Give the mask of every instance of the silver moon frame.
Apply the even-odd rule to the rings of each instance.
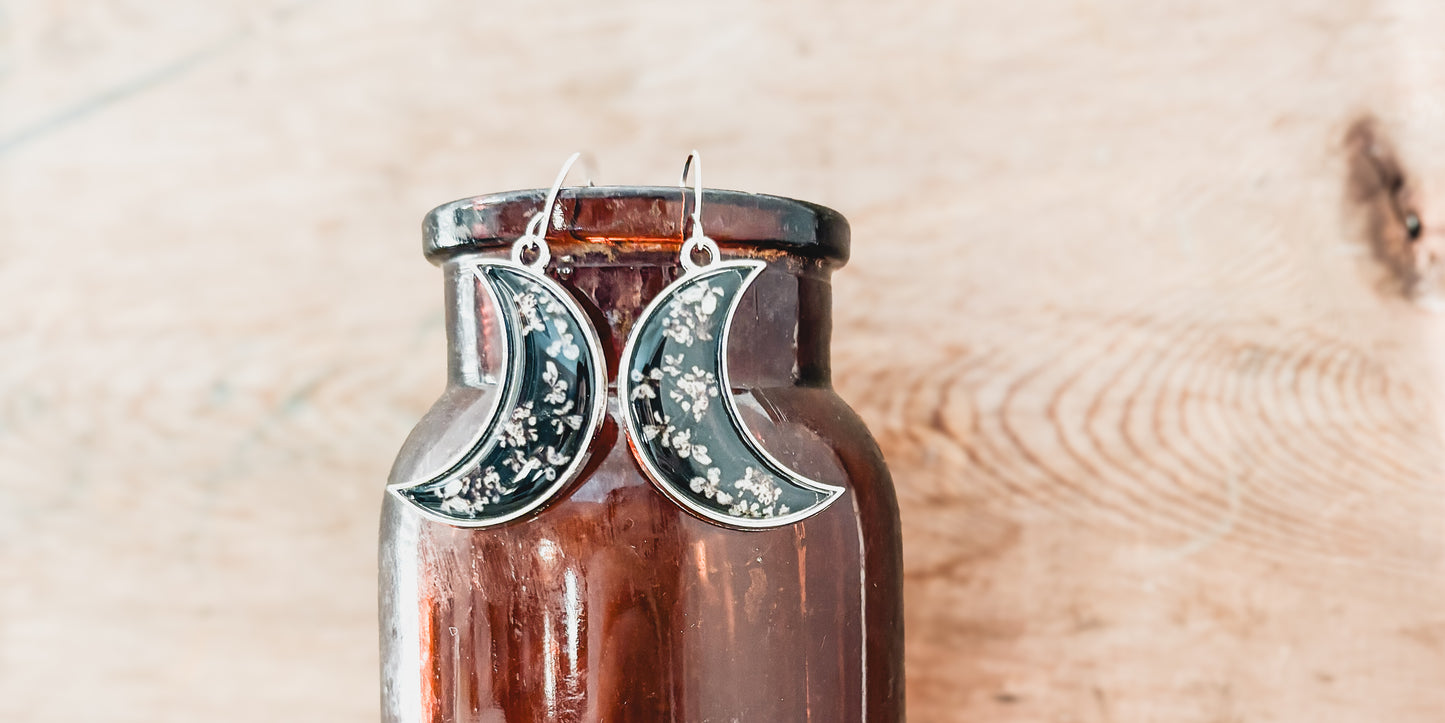
[[[505,376],[499,382],[499,388],[486,413],[487,421],[460,452],[447,461],[442,472],[428,475],[424,481],[390,483],[386,489],[408,507],[429,519],[456,527],[477,528],[497,526],[526,516],[553,501],[559,492],[568,486],[591,457],[596,437],[605,417],[608,394],[607,366],[597,333],[590,319],[567,290],[543,272],[507,258],[482,258],[466,265],[490,298],[491,308],[502,327],[498,350]],[[408,497],[407,492],[425,487],[440,488],[464,476],[496,447],[502,420],[526,400],[519,399],[521,379],[511,378],[519,371],[534,371],[529,361],[513,359],[515,341],[523,335],[517,331],[516,306],[504,302],[497,289],[484,273],[487,268],[502,268],[517,274],[540,287],[562,305],[581,338],[578,343],[590,366],[590,398],[586,408],[577,451],[563,468],[557,471],[555,480],[526,504],[504,514],[482,518],[470,518],[445,514],[429,508]]]
[[[774,529],[797,523],[821,512],[843,495],[845,488],[808,479],[792,470],[767,451],[743,422],[733,396],[728,359],[731,332],[740,301],[768,264],[758,260],[714,261],[703,267],[689,268],[655,297],[638,317],[621,355],[617,376],[618,400],[633,455],[654,484],[676,503],[697,516],[726,527],[748,530]],[[757,518],[728,514],[698,504],[679,488],[688,485],[688,480],[671,480],[649,455],[640,441],[645,437],[631,403],[635,385],[630,373],[634,368],[638,341],[644,328],[676,294],[695,282],[732,269],[744,269],[741,284],[728,302],[717,347],[716,369],[720,391],[718,402],[722,404],[737,440],[757,461],[788,483],[821,496],[822,500],[802,509],[774,516]]]

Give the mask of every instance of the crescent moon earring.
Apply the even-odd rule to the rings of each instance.
[[[693,151],[684,167],[681,186],[686,190],[689,170],[697,166],[697,180],[693,189],[692,234],[681,247],[682,274],[651,302],[634,325],[622,355],[618,377],[618,393],[630,446],[643,469],[663,492],[691,512],[717,524],[744,529],[773,528],[795,523],[820,512],[841,495],[844,489],[806,478],[790,469],[767,452],[742,421],[730,389],[727,346],[739,300],[767,264],[757,260],[722,261],[718,245],[704,234],[702,220],[702,185],[699,153]]]
[[[480,259],[472,262],[479,297],[486,297],[499,329],[502,370],[486,424],[479,430],[467,452],[440,474],[419,483],[399,483],[389,490],[430,518],[462,527],[485,527],[520,518],[543,506],[572,481],[584,464],[606,410],[607,371],[597,334],[590,320],[564,288],[545,274],[551,255],[545,235],[550,228],[557,198],[568,171],[581,154],[573,154],[564,164],[539,211],[512,246],[510,259]]]

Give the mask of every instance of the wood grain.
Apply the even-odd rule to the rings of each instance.
[[[1445,10],[1425,0],[1181,3],[738,3],[688,7],[657,1],[549,7],[436,0],[388,4],[0,0],[0,719],[22,721],[375,720],[374,546],[381,486],[394,449],[440,389],[444,361],[439,275],[420,258],[418,220],[432,205],[474,193],[540,185],[571,149],[592,151],[603,183],[670,183],[690,147],[708,156],[708,184],[813,199],[843,211],[854,224],[854,261],[836,277],[835,382],[878,435],[899,484],[906,530],[909,703],[913,721],[1437,721],[1445,707],[1444,325],[1437,314],[1445,179]],[[1360,187],[1360,163],[1376,140],[1402,182]],[[1424,233],[1409,240],[1396,207],[1418,214]],[[1371,118],[1371,144],[1351,133]]]

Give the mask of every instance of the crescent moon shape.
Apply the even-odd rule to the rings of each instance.
[[[484,527],[516,519],[544,505],[573,479],[588,457],[590,446],[604,416],[607,391],[606,367],[591,323],[568,293],[555,282],[525,266],[501,259],[477,262],[476,275],[491,298],[501,327],[503,374],[489,419],[468,451],[447,470],[423,482],[395,484],[388,489],[430,518],[465,527]]]
[[[729,331],[741,296],[766,265],[760,261],[718,262],[690,272],[664,290],[643,312],[623,354],[619,377],[619,397],[633,451],[652,480],[675,501],[697,514],[724,525],[745,528],[769,528],[791,524],[821,511],[841,495],[844,489],[804,478],[768,454],[744,424],[732,396],[726,353]]]

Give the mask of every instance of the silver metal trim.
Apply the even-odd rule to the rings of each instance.
[[[475,438],[474,444],[448,468],[454,471],[441,477],[431,477],[421,482],[389,484],[387,490],[423,516],[455,527],[476,528],[496,526],[524,517],[551,502],[576,476],[592,455],[592,448],[605,416],[608,393],[607,367],[599,338],[592,322],[565,288],[533,267],[510,259],[478,259],[469,265],[492,297],[492,307],[501,319],[507,330],[503,335],[502,358],[508,360],[503,366],[508,377],[501,382],[512,388],[498,394],[487,424]],[[556,481],[532,503],[502,516],[477,519],[453,517],[441,514],[415,503],[401,492],[437,482],[449,482],[470,472],[465,461],[480,458],[495,447],[499,419],[510,414],[519,402],[515,375],[519,364],[510,358],[513,322],[501,308],[500,295],[482,272],[483,267],[506,267],[525,276],[552,294],[564,307],[583,336],[587,354],[593,370],[591,387],[592,401],[581,447],[570,463],[559,473]]]
[[[617,394],[624,421],[624,429],[634,456],[653,483],[675,502],[696,515],[726,527],[749,530],[770,529],[787,526],[816,515],[840,497],[846,489],[806,478],[792,470],[767,451],[743,422],[733,396],[728,359],[728,351],[734,318],[743,296],[766,266],[765,262],[754,260],[721,261],[715,256],[707,266],[684,267],[686,271],[655,297],[638,317],[627,340],[618,369]],[[697,504],[679,490],[687,487],[687,481],[670,481],[635,441],[643,438],[638,421],[630,405],[632,386],[630,377],[639,332],[662,308],[673,295],[687,284],[724,271],[730,268],[749,268],[741,287],[731,300],[723,324],[723,332],[718,344],[718,378],[723,392],[721,400],[734,429],[743,445],[769,468],[797,486],[827,495],[824,500],[807,508],[776,517],[764,518],[745,518],[724,514]]]

